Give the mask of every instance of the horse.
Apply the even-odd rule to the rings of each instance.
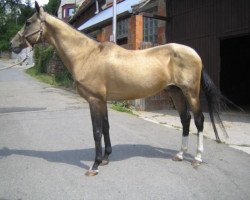
[[[151,96],[161,91],[168,92],[180,117],[183,129],[181,147],[177,154],[173,156],[173,161],[182,161],[184,153],[186,153],[188,148],[188,142],[190,121],[191,117],[189,109],[193,112],[194,120],[198,131],[197,138],[197,152],[192,163],[194,166],[198,166],[202,163],[203,143],[203,132],[204,116],[202,112],[200,101],[200,90],[203,89],[208,103],[208,107],[211,121],[217,141],[221,141],[220,140],[215,123],[215,117],[219,115],[220,93],[211,79],[205,71],[200,57],[195,50],[187,46],[175,43],[171,43],[142,50],[127,50],[111,42],[98,42],[85,35],[59,19],[47,13],[35,1],[35,7],[36,11],[32,17],[28,19],[20,31],[15,35],[11,41],[11,48],[13,52],[18,53],[24,48],[28,46],[32,46],[38,43],[46,42],[52,45],[56,50],[66,67],[73,76],[79,95],[85,99],[89,105],[93,130],[93,135],[95,143],[95,159],[93,164],[85,175],[92,176],[97,175],[99,171],[98,166],[109,164],[109,156],[112,150],[109,132],[109,123],[108,116],[107,101],[130,100]],[[105,151],[102,155],[102,146],[101,141],[102,135],[104,135]],[[223,122],[219,119],[219,123],[224,130]]]

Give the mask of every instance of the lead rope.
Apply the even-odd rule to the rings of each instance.
[[[13,65],[6,67],[0,69],[0,71],[8,69],[14,67],[14,66],[22,64],[24,62],[26,62],[24,61],[28,59],[27,53],[26,56],[24,59],[17,63]]]

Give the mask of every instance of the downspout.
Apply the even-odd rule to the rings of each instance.
[[[117,40],[116,38],[116,34],[117,30],[116,31],[117,25],[117,1],[115,0],[113,0],[113,17],[112,32],[112,40],[115,44]]]
[[[96,5],[96,9],[95,14],[98,14],[99,12],[99,4],[98,0],[95,1]]]

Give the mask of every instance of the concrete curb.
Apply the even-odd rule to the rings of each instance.
[[[217,125],[220,137],[223,142],[227,144],[231,147],[238,149],[250,154],[250,115],[241,113],[232,113],[221,113],[221,117],[228,133],[229,138],[225,138],[224,134],[220,129],[218,123]],[[162,110],[158,111],[148,111],[150,112],[142,111],[134,111],[134,113],[144,120],[159,124],[165,126],[173,128],[181,131],[182,127],[178,113],[174,110]],[[205,117],[204,130],[204,135],[208,138],[215,140],[214,132],[212,127],[208,113],[204,113]],[[190,133],[194,134],[198,133],[192,118],[190,126]]]

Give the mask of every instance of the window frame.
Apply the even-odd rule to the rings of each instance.
[[[67,17],[70,17],[74,15],[75,9],[74,7],[71,7],[67,9]],[[70,10],[74,10],[73,11],[71,14],[73,15],[70,15]]]
[[[129,21],[129,18],[125,18],[120,20],[117,22],[117,34],[116,32],[117,36],[116,34],[117,39],[128,38]]]
[[[158,20],[156,19],[144,16],[143,19],[143,41],[146,42],[157,43],[158,37]]]

